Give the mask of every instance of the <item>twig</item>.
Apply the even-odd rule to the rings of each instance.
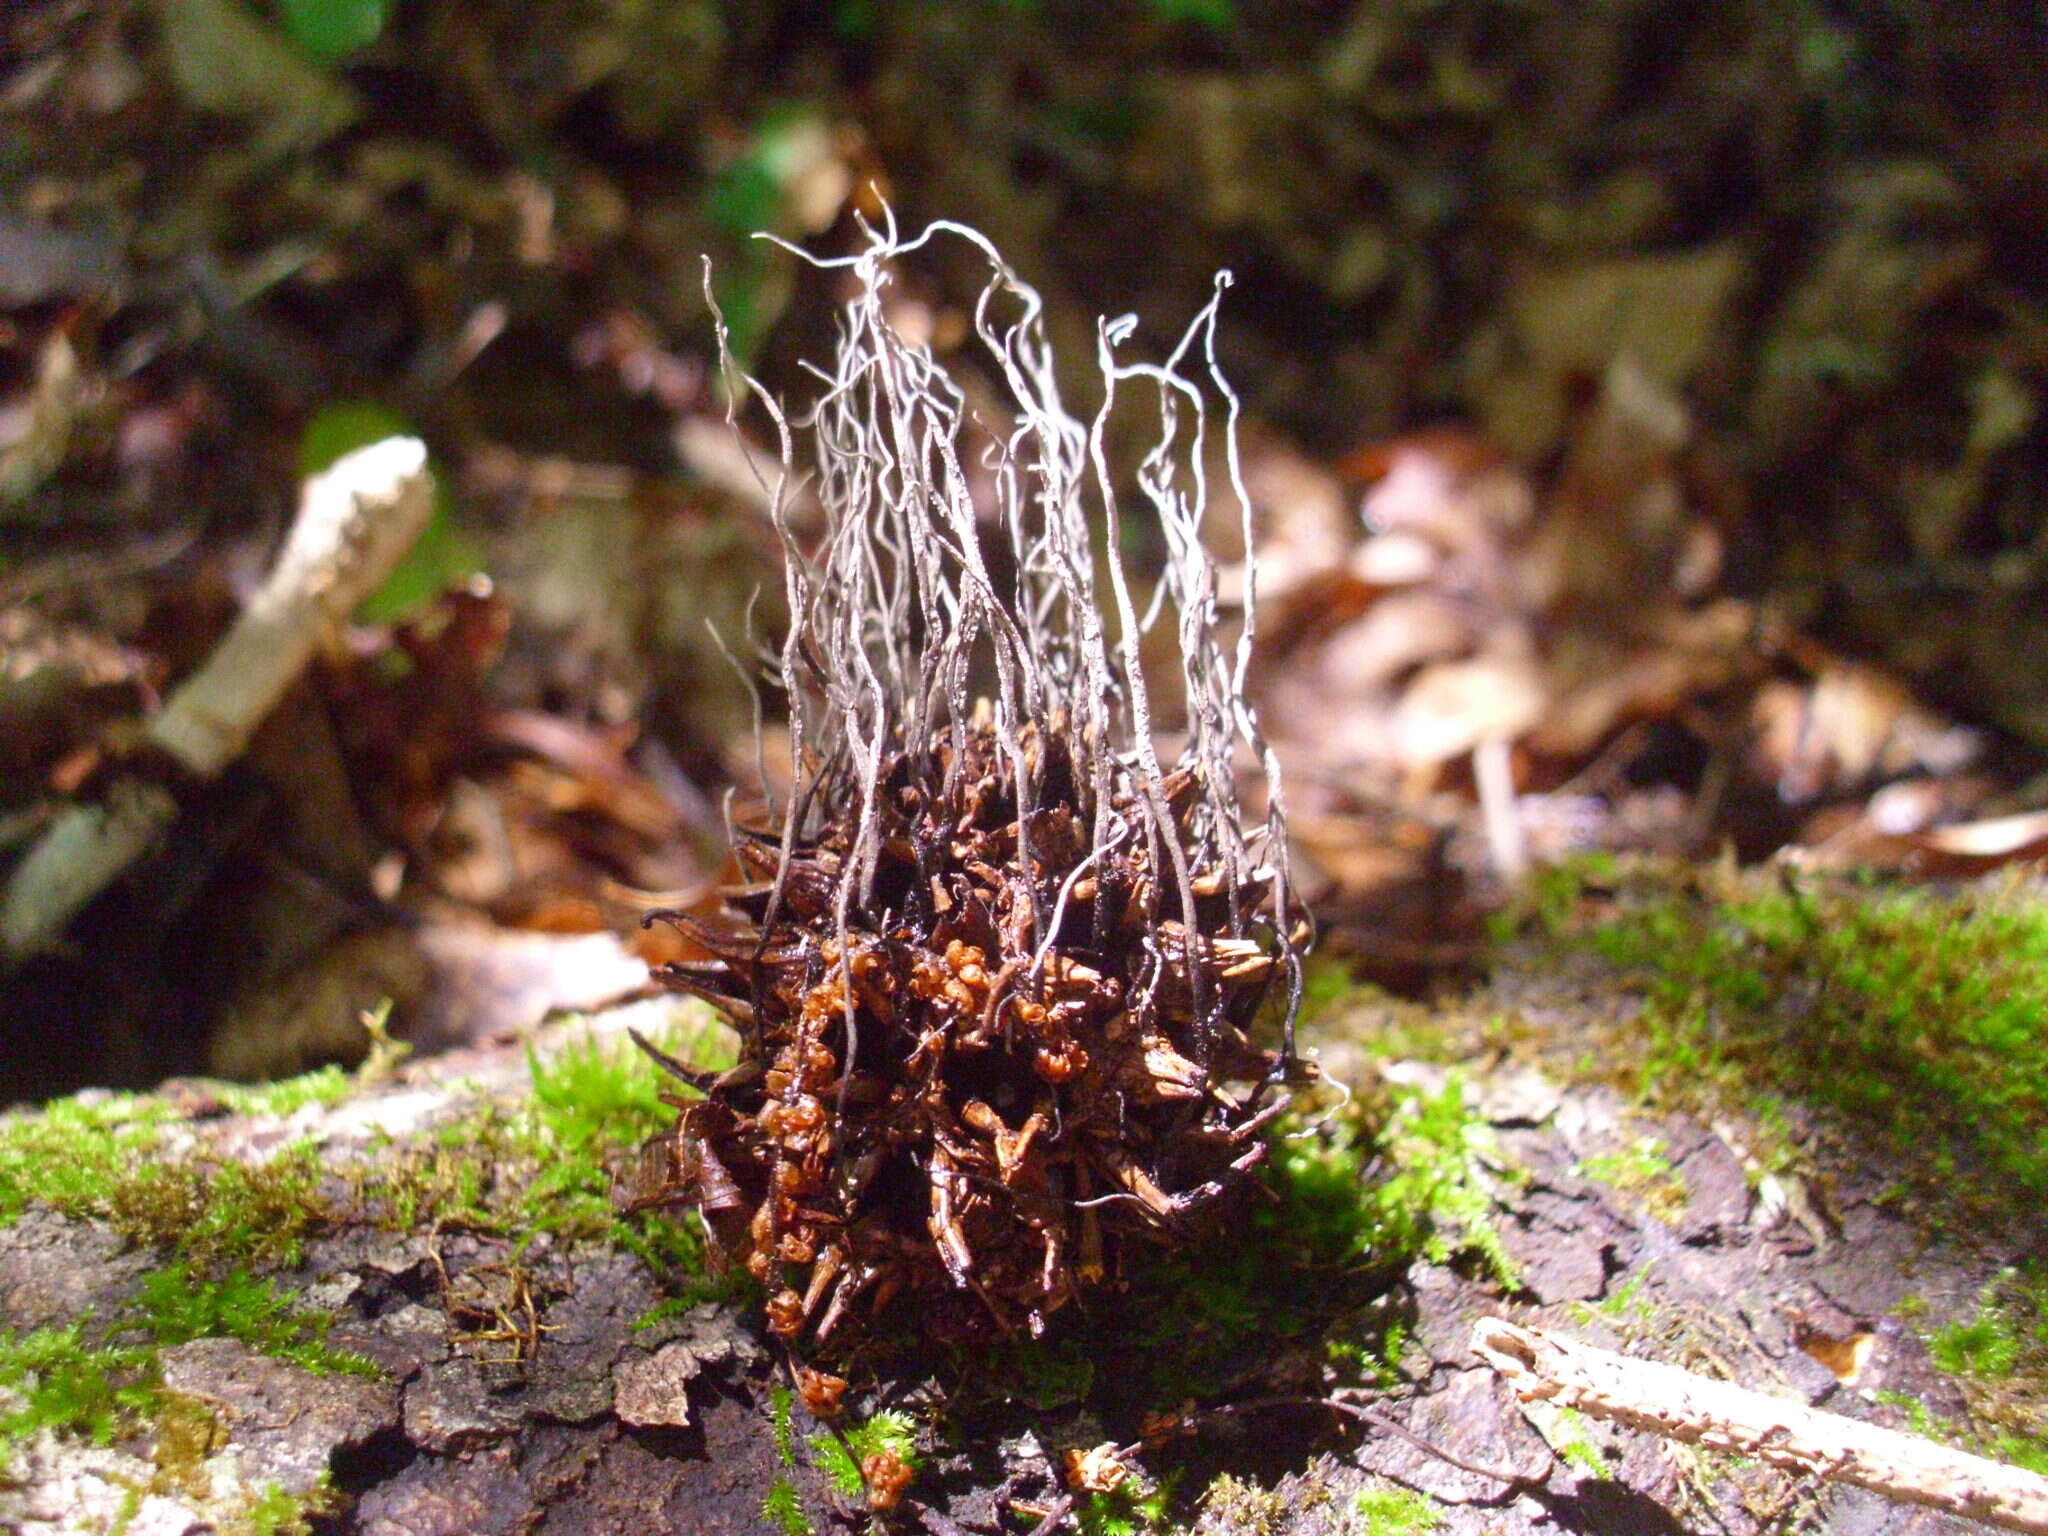
[[[391,571],[427,523],[434,501],[424,445],[414,438],[392,438],[345,456],[304,485],[298,515],[272,573],[200,670],[181,685],[147,727],[145,740],[198,780],[210,780],[235,761],[325,640]],[[117,780],[99,803],[73,807],[57,818],[10,878],[0,910],[0,962],[11,967],[51,947],[75,915],[149,849],[178,813],[177,799],[165,788],[143,778]]]
[[[1854,1484],[1880,1493],[2023,1532],[2048,1534],[2048,1478],[1950,1448],[1919,1436],[1886,1429],[1654,1362],[1639,1360],[1497,1319],[1483,1319],[1475,1326],[1471,1347],[1513,1385],[1522,1399],[1541,1398],[1690,1444],[1756,1457],[1783,1469]]]

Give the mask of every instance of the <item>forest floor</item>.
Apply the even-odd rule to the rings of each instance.
[[[805,1414],[751,1290],[709,1278],[688,1227],[611,1210],[610,1171],[662,1118],[653,1071],[623,1039],[629,1022],[701,1058],[721,1045],[693,1004],[647,1001],[548,1025],[537,1040],[247,1089],[184,1079],[146,1097],[88,1094],[0,1124],[0,1529],[27,1531],[345,1530],[380,1533],[830,1530],[868,1525],[857,1459],[888,1448],[916,1469],[886,1528],[944,1533],[1036,1530],[1056,1506],[1083,1532],[1899,1532],[1974,1528],[1965,1522],[1517,1400],[1468,1344],[1476,1320],[1499,1316],[2036,1466],[2048,1459],[2048,1272],[2039,1229],[2038,1062],[1996,1059],[1953,1027],[1957,989],[1987,982],[2038,1008],[2040,923],[2013,882],[1920,896],[1603,865],[1551,876],[1497,934],[1483,973],[1427,1002],[1399,999],[1320,966],[1303,1039],[1354,1099],[1307,1106],[1243,1218],[1059,1323],[1046,1340],[972,1352],[927,1348],[909,1317],[890,1317],[848,1364],[852,1406],[836,1433]],[[1063,1503],[1067,1453],[1137,1443],[1118,1486]]]

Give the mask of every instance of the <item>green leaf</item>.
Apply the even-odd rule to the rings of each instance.
[[[302,478],[321,473],[348,453],[394,436],[418,435],[410,422],[399,413],[375,402],[357,400],[332,403],[322,408],[309,422],[301,438],[297,467]]]
[[[301,49],[235,0],[157,0],[172,77],[183,100],[196,110],[268,121],[261,148],[267,153],[322,139],[350,121],[356,113],[356,98],[342,85],[310,64]]]
[[[373,624],[397,623],[416,616],[444,591],[473,577],[481,567],[481,555],[472,541],[454,524],[444,492],[437,485],[435,513],[410,550],[388,578],[364,600],[357,614],[363,622]]]
[[[1220,31],[1230,29],[1236,18],[1231,0],[1151,0],[1151,7],[1156,15],[1166,21],[1189,21]]]
[[[418,615],[442,592],[478,573],[482,567],[480,551],[456,523],[444,484],[437,481],[435,509],[429,523],[393,572],[362,604],[357,615],[366,624],[396,623]],[[347,453],[391,437],[417,434],[411,424],[398,413],[373,401],[344,401],[324,406],[307,425],[300,444],[299,469],[302,476],[318,474]]]
[[[305,54],[321,65],[333,65],[379,38],[390,14],[392,0],[277,0],[280,18],[287,33]]]

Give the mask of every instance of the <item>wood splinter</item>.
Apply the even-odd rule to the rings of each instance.
[[[1886,1429],[1655,1362],[1636,1359],[1499,1319],[1484,1319],[1474,1326],[1473,1351],[1506,1378],[1523,1401],[1539,1398],[1679,1441],[1761,1459],[1784,1470],[1853,1484],[1894,1497],[2021,1532],[2048,1533],[2048,1478],[1948,1447],[1919,1436]]]

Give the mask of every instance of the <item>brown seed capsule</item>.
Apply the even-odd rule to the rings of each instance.
[[[1039,1076],[1049,1083],[1059,1084],[1067,1082],[1086,1068],[1089,1059],[1086,1051],[1073,1041],[1063,1041],[1040,1048],[1033,1064]]]
[[[798,1364],[794,1372],[799,1395],[807,1411],[818,1419],[828,1421],[836,1419],[842,1411],[842,1400],[848,1388],[848,1382],[841,1377]]]
[[[766,1313],[770,1331],[781,1337],[791,1337],[801,1330],[804,1320],[802,1299],[795,1290],[785,1289],[770,1297],[766,1305]]]
[[[870,1510],[881,1515],[896,1508],[913,1479],[915,1473],[896,1454],[885,1450],[864,1457],[860,1466],[867,1491],[867,1499]]]
[[[825,1124],[825,1108],[818,1098],[810,1095],[800,1095],[784,1105],[777,1129],[789,1133],[802,1134],[815,1131]]]

